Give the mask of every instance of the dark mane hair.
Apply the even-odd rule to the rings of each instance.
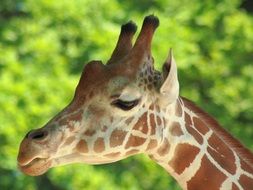
[[[225,143],[230,147],[237,152],[239,157],[246,162],[249,166],[253,168],[253,155],[251,151],[242,145],[240,141],[233,137],[227,130],[220,126],[218,122],[211,116],[193,103],[193,102],[187,99],[188,98],[181,97],[182,100],[185,106],[190,108],[190,110],[191,110],[200,117],[202,118],[204,123],[208,124],[207,126],[212,130],[213,130],[216,135]]]

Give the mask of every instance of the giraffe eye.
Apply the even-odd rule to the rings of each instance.
[[[125,111],[131,110],[131,109],[137,105],[138,105],[140,99],[138,99],[131,101],[125,101],[118,99],[114,101],[110,104],[121,109]]]

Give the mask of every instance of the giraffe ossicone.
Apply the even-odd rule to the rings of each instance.
[[[253,154],[243,146],[217,123],[214,119],[188,100],[179,96],[179,87],[176,63],[171,50],[161,72],[157,71],[153,67],[154,62],[151,53],[151,42],[154,33],[160,22],[157,17],[150,15],[145,18],[139,35],[132,46],[132,39],[136,31],[136,24],[130,22],[122,26],[117,44],[106,66],[100,61],[92,61],[85,66],[71,103],[52,119],[42,128],[29,132],[21,143],[18,158],[18,166],[23,173],[34,176],[44,174],[49,168],[74,163],[100,164],[114,162],[136,154],[144,153],[168,171],[178,182],[184,190],[227,190],[231,189],[248,190],[253,189]]]

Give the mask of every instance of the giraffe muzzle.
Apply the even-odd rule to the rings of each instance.
[[[46,144],[47,143],[49,138],[49,134],[47,130],[43,128],[33,130],[27,133],[27,134],[20,144],[19,153],[17,159],[18,164],[18,168],[24,173],[33,176],[40,175],[47,171],[51,165],[51,161],[49,159],[49,149]]]
[[[30,142],[29,144],[29,140],[25,138],[22,142],[20,147],[20,151],[17,158],[18,168],[24,173],[28,175],[35,176],[40,175],[44,173],[50,168],[51,164],[51,159],[50,161],[49,156],[45,151],[41,151],[41,148],[38,149],[38,146],[33,146]]]

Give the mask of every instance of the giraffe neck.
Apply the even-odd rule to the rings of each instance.
[[[219,126],[217,122],[192,103],[190,101],[180,97],[177,102],[175,115],[166,127],[166,138],[164,138],[164,142],[155,153],[150,154],[150,157],[163,167],[176,179],[183,189],[190,190],[206,189],[215,190],[242,189],[247,190],[253,187],[253,155],[247,150],[235,139],[223,129]]]

